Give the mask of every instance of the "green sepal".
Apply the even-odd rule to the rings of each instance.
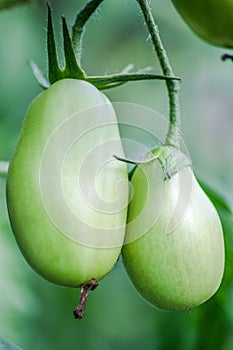
[[[106,76],[89,76],[84,79],[89,82],[98,88],[99,90],[106,89],[122,85],[131,81],[150,80],[180,80],[180,78],[179,77],[171,76],[167,76],[150,73],[138,72],[134,72],[136,73],[123,73]]]
[[[50,84],[46,78],[44,76],[37,64],[32,60],[30,60],[29,63],[32,69],[33,74],[40,86],[44,89],[45,89],[49,88]]]
[[[63,33],[63,47],[64,51],[65,65],[64,69],[61,69],[59,65],[53,28],[51,10],[50,6],[48,4],[48,18],[47,39],[48,61],[48,73],[49,81],[52,85],[56,81],[67,78],[84,79],[84,73],[79,66],[76,59],[71,39],[69,33],[66,21],[64,17],[62,17]]]
[[[40,86],[45,89],[55,82],[66,78],[79,79],[89,82],[100,90],[113,88],[124,84],[130,81],[148,80],[152,80],[156,79],[161,80],[180,80],[179,77],[154,74],[148,73],[148,69],[151,70],[151,66],[134,73],[128,73],[132,68],[132,63],[128,66],[120,73],[107,76],[86,76],[84,71],[81,68],[75,54],[74,46],[68,28],[65,17],[62,15],[63,39],[64,67],[59,64],[59,60],[57,55],[56,44],[53,27],[51,9],[50,5],[47,3],[48,12],[47,29],[47,41],[48,63],[48,80],[44,77],[36,63],[32,61],[30,63],[34,74]],[[81,13],[77,18],[81,21],[80,24],[84,25]]]
[[[84,73],[79,66],[77,62],[72,43],[69,33],[66,21],[64,16],[62,16],[63,34],[64,55],[65,57],[65,68],[63,71],[63,77],[66,78],[70,78],[83,79],[84,77]]]
[[[132,176],[133,176],[135,169],[136,171],[136,166],[133,166],[128,172],[128,178],[130,182],[132,180]]]
[[[51,84],[63,78],[63,73],[59,66],[57,54],[53,28],[51,10],[51,9],[48,3],[47,5],[48,9],[48,14],[47,35],[47,41],[48,61],[48,77],[49,81]]]

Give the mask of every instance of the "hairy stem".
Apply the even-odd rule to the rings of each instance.
[[[74,49],[76,54],[77,62],[80,63],[82,51],[82,41],[85,25],[88,20],[95,11],[97,8],[104,0],[89,0],[84,6],[77,15],[75,21],[75,22],[72,28],[72,40]]]
[[[106,76],[99,76],[95,77],[90,76],[85,78],[85,80],[93,84],[100,89],[101,88],[107,87],[112,84],[118,83],[122,83],[122,84],[130,81],[151,80],[168,80],[172,79],[179,80],[181,78],[172,76],[173,77],[167,76],[154,74],[144,73],[128,73],[126,74],[117,74]]]
[[[160,37],[158,27],[155,22],[151,9],[149,5],[148,0],[137,0],[142,12],[149,31],[153,46],[158,58],[164,75],[169,76],[174,76],[172,68],[169,62],[167,54]],[[166,144],[180,148],[180,108],[179,93],[180,85],[179,81],[173,80],[166,80],[169,98],[169,105],[170,109],[169,114],[170,123],[168,132],[166,140]]]

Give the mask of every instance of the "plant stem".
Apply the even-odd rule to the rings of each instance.
[[[84,313],[88,297],[90,291],[94,290],[98,285],[98,282],[94,277],[90,282],[85,285],[84,284],[81,288],[80,298],[79,302],[77,306],[73,312],[73,314],[75,318],[80,319],[84,317]]]
[[[6,177],[8,172],[9,162],[1,161],[0,162],[0,176],[5,177]]]
[[[98,77],[93,76],[89,76],[84,79],[97,87],[98,89],[102,89],[107,88],[113,84],[119,83],[123,84],[128,82],[130,81],[151,80],[155,80],[153,79],[160,80],[168,80],[172,79],[179,80],[181,78],[172,76],[173,77],[167,76],[154,74],[144,73],[129,73],[125,74],[119,73],[121,74],[117,74],[106,76],[96,76]]]
[[[75,22],[72,28],[72,38],[73,46],[75,51],[78,64],[80,63],[82,51],[82,41],[84,30],[85,25],[88,20],[95,11],[97,8],[104,0],[90,0],[84,6],[77,15],[75,21]]]
[[[233,55],[231,54],[223,54],[221,57],[222,61],[227,61],[225,60],[229,59],[233,61]]]
[[[179,148],[180,146],[180,105],[179,96],[180,82],[175,80],[167,80],[166,82],[168,91],[170,108],[169,115],[170,123],[168,133],[166,139],[166,144]],[[172,68],[169,62],[167,54],[160,37],[158,27],[155,22],[151,9],[149,5],[148,0],[137,0],[142,12],[150,34],[153,45],[161,66],[164,75],[169,76],[174,76]]]

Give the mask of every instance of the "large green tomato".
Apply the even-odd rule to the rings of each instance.
[[[206,40],[212,44],[225,47],[233,48],[233,0],[171,0],[180,14],[190,27],[195,32],[201,37]]]
[[[126,240],[122,250],[124,264],[130,278],[141,295],[153,305],[163,309],[174,310],[182,309],[189,310],[210,298],[218,289],[222,279],[224,268],[224,247],[222,227],[216,210],[197,182],[190,166],[186,166],[170,178],[164,179],[164,172],[158,159],[144,164],[137,166],[132,178],[133,196],[129,206],[128,217],[128,224],[126,232]]]
[[[24,121],[23,128],[13,158],[10,163],[9,173],[7,181],[7,201],[10,219],[14,235],[25,258],[36,271],[48,280],[61,285],[75,287],[85,284],[93,278],[98,280],[110,271],[118,258],[124,238],[127,207],[128,201],[127,166],[113,158],[113,154],[123,154],[115,112],[108,99],[92,85],[84,81],[65,79],[55,83],[48,89],[37,96],[30,106]]]

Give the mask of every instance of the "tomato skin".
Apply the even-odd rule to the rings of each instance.
[[[122,248],[123,263],[132,282],[140,294],[150,303],[159,308],[170,310],[177,310],[182,309],[189,310],[210,298],[218,289],[222,279],[224,268],[224,246],[222,228],[218,215],[214,207],[197,182],[190,167],[186,167],[165,181],[158,159],[137,167],[132,177],[133,197],[129,205],[128,214],[128,226],[126,232],[126,244]]]
[[[186,22],[194,32],[204,39],[210,43],[215,45],[229,48],[233,48],[233,0],[220,0],[222,1],[214,0],[172,0],[173,3],[177,10]]]
[[[35,98],[28,110],[14,155],[11,161],[7,181],[7,203],[12,229],[20,249],[28,262],[39,274],[50,281],[63,286],[76,287],[86,283],[93,278],[100,279],[111,270],[118,258],[124,238],[128,196],[127,188],[121,198],[123,204],[119,210],[108,214],[108,201],[115,201],[118,195],[113,191],[121,181],[127,182],[127,169],[126,165],[118,161],[110,159],[110,154],[123,154],[115,113],[109,100],[92,85],[84,81],[69,79],[65,79],[55,83],[48,89]],[[52,158],[51,169],[45,169],[48,173],[48,194],[51,190],[52,202],[52,208],[61,220],[61,224],[69,225],[69,216],[66,217],[67,207],[77,216],[81,217],[80,222],[86,222],[97,236],[100,232],[109,230],[109,243],[102,247],[102,242],[94,242],[92,246],[81,237],[81,242],[78,235],[80,228],[77,224],[77,239],[61,230],[53,220],[45,205],[41,183],[41,168],[44,155],[52,136],[72,119],[77,114],[79,122],[85,133],[76,143],[72,144],[72,152],[68,152],[62,166],[64,180],[62,184],[64,199],[69,204],[64,208],[56,198],[56,188],[52,186],[57,176],[50,171],[57,166],[63,145],[63,138],[69,141],[69,135],[61,135]],[[81,192],[76,190],[77,174],[90,151],[94,153],[93,163],[100,158],[102,162],[108,162],[96,176],[96,184],[91,183],[93,179],[88,176],[84,177],[83,188],[88,190],[85,199]],[[92,200],[92,190],[93,186],[97,188],[98,194],[103,197],[102,210],[94,210],[85,200]],[[111,243],[111,230],[119,237],[118,244]],[[79,112],[85,111],[88,107],[92,111],[91,120],[85,113],[79,117]],[[92,119],[98,124],[104,121],[107,125],[91,128]],[[95,109],[97,105],[105,107],[103,115]],[[78,129],[80,124],[75,123],[74,127]],[[114,149],[110,143],[114,140]],[[101,152],[94,147],[100,147]]]

